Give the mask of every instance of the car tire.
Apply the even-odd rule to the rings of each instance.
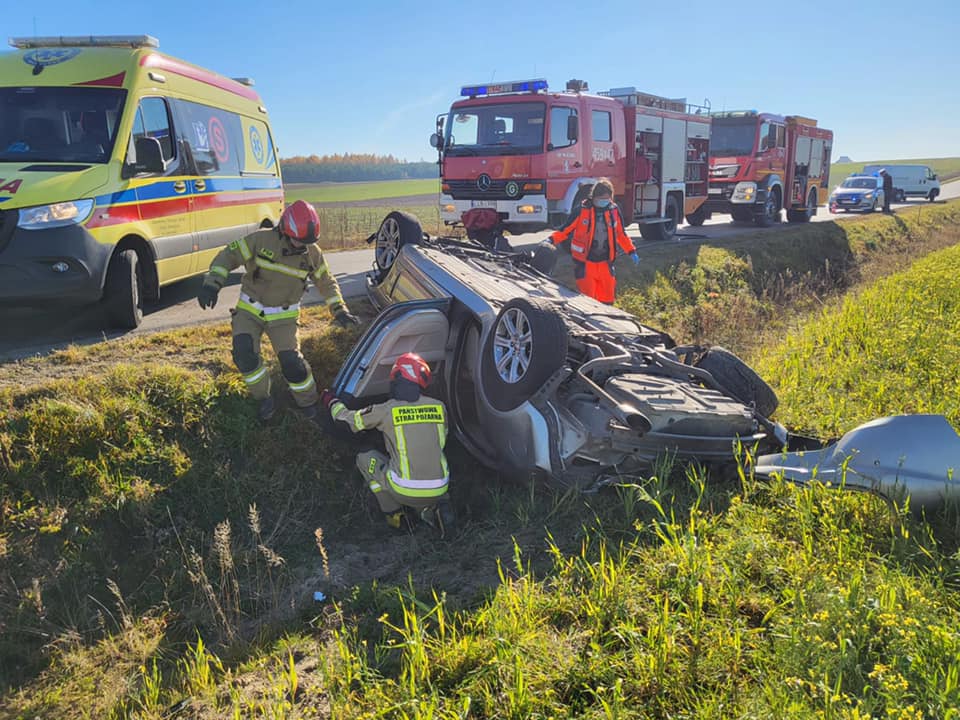
[[[110,261],[104,291],[104,304],[106,316],[110,326],[122,329],[135,329],[141,324],[143,317],[142,300],[143,280],[136,251],[129,249],[116,253]]]
[[[693,212],[685,216],[685,218],[688,224],[695,227],[699,227],[703,225],[708,216],[708,214],[702,205]]]
[[[482,351],[481,363],[481,382],[488,402],[496,409],[502,411],[513,410],[529,400],[552,375],[565,364],[568,344],[568,330],[562,316],[551,305],[526,298],[515,298],[505,304],[498,314]]]
[[[928,197],[929,202],[935,202],[935,201],[939,194],[939,190],[935,189],[934,189],[929,192]]]
[[[679,207],[675,197],[668,196],[664,205],[664,216],[668,218],[667,222],[663,222],[646,225],[640,225],[640,231],[643,239],[649,241],[667,241],[674,237],[681,215]]]
[[[422,227],[418,219],[413,215],[400,211],[393,211],[386,216],[381,223],[374,237],[375,245],[375,265],[381,277],[392,267],[401,249],[405,245],[419,242],[423,237]]]
[[[905,193],[901,188],[900,190],[896,190],[895,195],[895,202],[902,203],[906,202],[906,198]]]
[[[757,373],[733,353],[719,346],[711,347],[695,364],[697,368],[708,371],[722,388],[739,401],[747,405],[753,405],[758,413],[765,417],[770,417],[778,406],[779,402],[775,392]]]
[[[754,221],[758,227],[769,227],[779,222],[781,205],[778,192],[775,188],[768,191],[766,200],[760,212],[754,215]]]

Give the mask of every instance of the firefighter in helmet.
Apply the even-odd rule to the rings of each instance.
[[[233,358],[252,396],[260,401],[258,413],[261,420],[267,421],[275,412],[275,405],[270,389],[270,375],[263,363],[260,347],[262,334],[266,333],[275,351],[284,377],[298,406],[308,418],[316,418],[318,394],[310,366],[300,352],[297,330],[301,298],[309,282],[314,283],[341,327],[359,322],[348,310],[338,285],[316,243],[319,235],[319,218],[313,206],[299,199],[285,209],[276,229],[261,229],[226,246],[214,258],[198,294],[199,306],[204,309],[213,307],[230,271],[242,264],[245,268],[239,301],[232,311]]]
[[[569,239],[577,287],[583,293],[603,303],[612,304],[615,298],[616,281],[614,274],[614,263],[618,247],[629,255],[634,264],[639,264],[639,258],[632,242],[625,232],[623,219],[618,207],[612,200],[613,186],[609,180],[601,179],[596,183],[589,198],[583,202],[577,213],[565,227],[551,234],[550,238],[542,243],[558,245]]]
[[[437,528],[442,537],[448,537],[453,528],[453,516],[447,495],[449,476],[444,450],[448,427],[445,405],[440,401],[422,394],[431,381],[431,372],[428,364],[416,353],[404,353],[397,358],[390,372],[390,400],[352,412],[328,390],[324,392],[322,401],[329,409],[333,419],[347,424],[353,432],[376,429],[383,434],[387,455],[375,450],[360,453],[356,458],[357,465],[391,527],[400,528],[405,518],[404,507],[417,511],[421,520]]]

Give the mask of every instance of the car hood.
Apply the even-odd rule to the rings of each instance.
[[[90,197],[108,181],[109,173],[106,165],[89,165],[41,163],[0,163],[0,210],[35,206],[76,200]]]
[[[816,480],[838,486],[876,492],[895,500],[905,495],[911,496],[911,506],[929,508],[937,506],[949,497],[960,498],[960,437],[943,415],[905,415],[879,418],[849,431],[839,441],[820,450],[764,455],[756,459],[756,474],[768,476],[779,473],[786,479],[800,483]]]

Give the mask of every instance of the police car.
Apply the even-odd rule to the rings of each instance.
[[[829,200],[830,212],[847,211],[853,210],[867,212],[873,212],[883,207],[884,202],[883,179],[879,174],[869,175],[854,174],[846,178],[831,194]]]

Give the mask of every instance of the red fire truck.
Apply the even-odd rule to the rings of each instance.
[[[786,208],[788,222],[807,222],[827,199],[831,149],[833,138],[832,131],[818,127],[816,120],[798,116],[782,116],[751,111],[712,112],[711,146],[709,156],[709,200],[697,210],[686,215],[691,225],[700,225],[713,213],[728,213],[737,221],[752,221],[761,226],[768,226],[779,221],[781,209]]]
[[[684,214],[694,214],[707,199],[710,116],[708,107],[688,106],[686,102],[642,93],[631,87],[590,94],[584,81],[570,81],[565,92],[550,92],[544,79],[462,87],[460,100],[453,104],[448,114],[438,117],[437,130],[430,142],[440,152],[441,180],[440,211],[446,225],[466,222],[467,214],[478,208],[494,208],[504,229],[515,234],[562,226],[600,178],[610,178],[626,224],[638,223],[644,239],[670,239]]]

